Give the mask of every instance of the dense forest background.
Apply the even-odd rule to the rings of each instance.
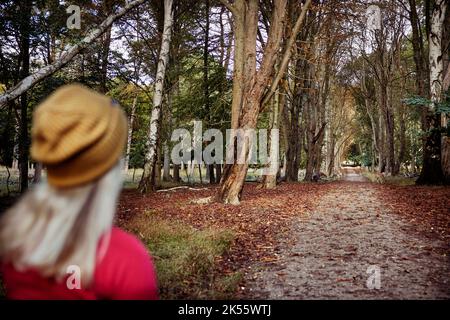
[[[216,198],[221,202],[238,203],[250,165],[201,165],[194,170],[191,163],[181,166],[170,163],[171,133],[176,128],[193,129],[193,120],[201,120],[204,128],[216,128],[224,132],[229,128],[276,128],[280,130],[280,167],[277,176],[264,176],[260,180],[265,187],[272,188],[281,180],[294,181],[339,176],[341,165],[345,162],[363,166],[379,177],[401,175],[418,176],[418,184],[448,184],[450,177],[447,116],[449,111],[448,89],[450,80],[449,57],[450,19],[446,0],[340,1],[249,0],[197,1],[172,0],[140,1],[79,1],[75,3],[55,0],[1,1],[0,8],[0,107],[1,165],[20,172],[20,190],[26,190],[29,181],[39,181],[42,167],[29,158],[30,120],[37,104],[60,85],[78,82],[108,95],[120,102],[130,118],[125,170],[138,168],[139,189],[144,192],[158,189],[163,181],[194,182],[193,175],[199,175],[200,182],[222,183]],[[70,23],[77,11],[66,10],[72,4],[80,8],[80,28],[71,28]]]

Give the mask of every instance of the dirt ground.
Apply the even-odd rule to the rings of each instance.
[[[441,237],[437,234],[424,232],[425,228],[419,228],[415,220],[420,220],[421,207],[417,205],[416,218],[412,223],[407,219],[408,215],[400,216],[388,202],[381,186],[365,182],[357,173],[353,172],[341,182],[334,183],[320,199],[316,207],[308,215],[297,218],[291,225],[291,240],[280,239],[278,258],[275,262],[257,264],[248,270],[246,276],[246,297],[266,299],[450,299],[450,271],[449,244],[446,237]],[[376,270],[379,270],[379,289],[373,287]],[[448,191],[444,193],[447,197],[444,201],[448,201]],[[448,233],[448,219],[446,227]]]

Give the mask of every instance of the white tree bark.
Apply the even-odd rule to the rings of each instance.
[[[15,86],[0,96],[0,107],[8,102],[15,99],[36,84],[57,71],[69,62],[82,50],[90,45],[112,25],[114,21],[121,17],[132,9],[146,1],[147,0],[136,0],[131,2],[130,2],[116,13],[110,15],[96,28],[92,30],[78,43],[72,46],[62,53],[60,58],[53,63],[40,69],[36,72],[23,79]]]
[[[150,124],[148,132],[147,149],[145,157],[144,173],[143,174],[140,186],[141,191],[144,192],[148,191],[151,186],[153,178],[153,173],[156,167],[157,150],[158,144],[157,144],[160,134],[160,123],[161,109],[163,94],[165,74],[169,59],[169,53],[173,21],[173,0],[164,0],[164,22],[161,47],[160,50],[154,87],[153,104],[153,108],[151,114]]]
[[[445,86],[442,38],[445,16],[447,8],[447,0],[436,0],[433,9],[431,17],[431,31],[429,37],[429,51],[430,73],[430,82],[431,104],[430,106],[432,113],[436,107],[436,104],[442,101]],[[444,176],[444,180],[448,183],[450,182],[450,143],[447,136],[443,134],[441,141],[441,165]],[[441,127],[447,127],[447,119],[445,114],[441,114]]]
[[[430,74],[430,86],[431,100],[432,102],[430,107],[434,111],[436,104],[442,100],[443,78],[442,40],[443,24],[445,17],[445,12],[447,8],[447,0],[436,0],[432,13],[431,20],[431,32],[429,38],[429,52]]]

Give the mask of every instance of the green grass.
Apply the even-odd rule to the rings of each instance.
[[[394,176],[392,177],[386,177],[386,183],[391,184],[402,186],[408,186],[415,185],[415,182],[417,178],[410,178],[402,176]]]
[[[228,250],[233,240],[233,234],[227,230],[197,230],[191,227],[179,223],[169,222],[154,214],[148,212],[133,220],[130,230],[139,235],[149,249],[156,265],[161,299],[226,299],[233,298],[241,277],[240,273],[220,274],[217,268],[218,258]]]
[[[407,186],[414,185],[416,180],[416,178],[408,178],[400,175],[398,176],[384,176],[384,180],[382,181],[377,173],[366,171],[361,174],[371,181],[371,182],[378,183],[393,184],[391,185]]]
[[[364,170],[361,174],[365,177],[370,181],[374,183],[383,183],[380,179],[375,172],[365,171]]]

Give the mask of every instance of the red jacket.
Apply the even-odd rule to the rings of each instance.
[[[111,231],[110,243],[105,255],[96,267],[92,284],[89,288],[73,289],[68,289],[65,280],[60,283],[53,280],[42,277],[38,272],[31,270],[20,272],[16,270],[10,265],[3,265],[2,269],[4,285],[9,299],[137,299],[141,300],[158,299],[157,278],[151,258],[142,243],[135,237],[115,227]]]

